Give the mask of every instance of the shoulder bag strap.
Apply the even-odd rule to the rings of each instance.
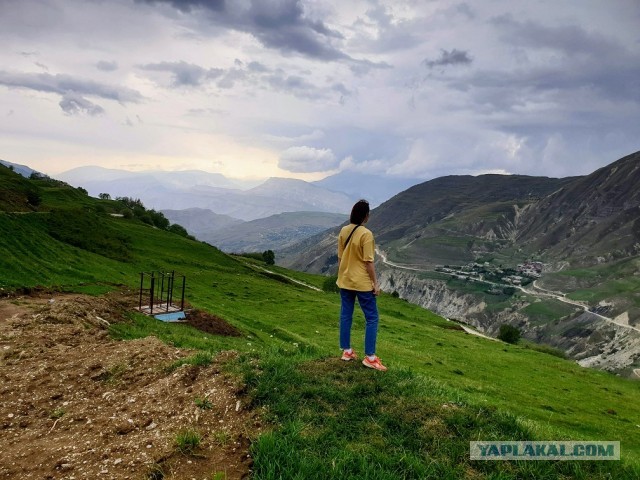
[[[362,225],[359,224],[357,225],[356,225],[349,235],[345,243],[344,248],[346,249],[347,246],[353,234],[358,227]]]

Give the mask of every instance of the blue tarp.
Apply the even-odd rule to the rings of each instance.
[[[157,319],[166,322],[177,322],[185,319],[186,317],[184,311],[180,311],[178,312],[174,312],[155,315],[153,317]]]

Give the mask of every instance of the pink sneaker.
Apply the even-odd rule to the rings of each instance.
[[[384,366],[381,362],[379,358],[380,357],[375,356],[374,360],[370,360],[366,355],[362,362],[363,365],[369,368],[372,368],[381,371],[387,371],[387,367]]]
[[[351,353],[344,351],[343,352],[341,359],[341,360],[345,361],[349,361],[357,359],[357,355],[355,351],[352,350]]]

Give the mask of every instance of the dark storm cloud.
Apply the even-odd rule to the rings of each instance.
[[[518,48],[527,58],[526,62],[521,62],[518,69],[507,69],[481,70],[470,73],[468,77],[449,80],[449,86],[460,91],[467,91],[473,86],[473,100],[479,108],[486,113],[511,111],[517,107],[529,104],[554,105],[558,108],[557,112],[586,111],[598,102],[614,102],[618,104],[640,104],[640,53],[628,51],[627,47],[601,35],[590,33],[577,26],[547,27],[531,22],[518,22],[509,17],[499,17],[491,21],[501,29],[503,41]],[[553,57],[545,56],[543,60],[529,60],[529,54],[544,49],[553,52]]]
[[[491,107],[496,111],[510,111],[514,107],[535,101],[546,103],[552,101],[557,105],[573,109],[581,103],[587,107],[599,99],[611,101],[640,103],[640,64],[636,62],[617,66],[612,70],[606,65],[575,65],[570,68],[550,66],[537,66],[517,73],[502,71],[479,71],[467,79],[451,81],[450,86],[460,90],[466,90],[471,86],[476,87],[474,95],[478,104]]]
[[[493,19],[493,23],[501,29],[504,41],[531,50],[549,49],[561,56],[561,60],[554,64],[532,67],[520,77],[520,83],[524,83],[537,91],[558,89],[572,92],[578,89],[585,89],[609,100],[640,102],[640,53],[631,51],[624,45],[600,34],[589,32],[578,26],[547,27],[530,21],[518,22],[508,15]]]
[[[295,53],[321,60],[352,60],[349,56],[333,45],[332,42],[344,40],[342,34],[330,28],[320,20],[308,18],[305,14],[301,0],[251,0],[247,5],[236,2],[227,4],[223,1],[192,0],[188,1],[166,0],[138,0],[152,5],[161,3],[168,4],[184,13],[195,13],[196,8],[206,13],[206,22],[213,25],[222,26],[249,33],[267,47],[286,53]]]
[[[466,51],[459,50],[454,48],[450,51],[442,49],[441,52],[440,57],[434,60],[425,59],[422,63],[429,68],[432,68],[440,66],[461,65],[467,65],[472,63],[472,59]]]
[[[148,71],[167,72],[173,75],[172,87],[180,87],[184,86],[193,87],[198,87],[211,80],[219,77],[225,72],[221,69],[214,68],[206,69],[194,64],[190,64],[183,61],[179,62],[164,62],[142,65],[138,68]]]
[[[145,71],[167,72],[172,75],[171,88],[188,87],[202,87],[213,84],[219,88],[227,90],[236,87],[239,83],[250,88],[256,88],[270,90],[294,96],[303,99],[312,100],[337,98],[341,103],[353,93],[344,84],[336,83],[320,86],[313,83],[300,73],[288,73],[281,69],[272,69],[261,63],[253,61],[246,64],[239,60],[235,60],[233,67],[227,69],[213,68],[207,69],[194,64],[188,64],[184,62],[162,62],[154,64],[142,65],[138,67]]]
[[[306,18],[300,0],[271,1],[253,0],[250,7],[246,13],[238,18],[238,25],[255,36],[266,46],[285,52],[297,52],[309,57],[325,60],[347,59],[349,57],[331,45],[331,39],[343,39],[341,34],[328,28],[323,22]]]
[[[87,100],[84,96],[91,96],[109,100],[113,100],[123,103],[139,102],[144,97],[138,92],[128,88],[108,85],[89,80],[75,78],[68,75],[60,74],[53,75],[46,73],[21,73],[0,71],[0,84],[10,88],[25,89],[61,95],[60,107],[67,113],[71,114],[80,113],[87,113],[91,115],[101,114],[104,110],[99,106]]]

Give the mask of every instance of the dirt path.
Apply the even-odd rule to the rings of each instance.
[[[294,283],[298,284],[305,287],[315,291],[321,292],[323,290],[322,289],[291,277],[283,274],[271,271],[263,267],[257,267],[259,268],[265,272],[271,274],[275,275],[279,275]]]
[[[386,255],[383,251],[376,248],[376,253],[382,260],[384,264],[395,268],[414,271],[423,272],[432,271],[428,269],[414,267],[395,263],[388,260]]]
[[[322,291],[322,289],[291,277],[278,272],[272,271],[264,267],[240,260],[244,265],[252,269],[257,269],[269,274],[279,276],[287,280],[305,287],[318,292]]]
[[[168,346],[154,337],[122,342],[111,340],[106,329],[109,323],[123,321],[123,313],[131,302],[121,293],[99,298],[76,295],[0,299],[0,446],[0,479],[180,479],[243,478],[250,473],[251,459],[248,454],[248,432],[260,431],[257,416],[243,408],[246,401],[239,393],[243,388],[221,372],[221,365],[234,355],[230,352],[219,354],[212,365],[200,367],[186,365],[173,369],[167,367],[178,360],[195,354]],[[179,434],[188,428],[202,437],[194,456],[180,453],[177,444]],[[205,409],[196,405],[197,398]]]
[[[490,340],[494,341],[498,341],[498,339],[488,336],[472,328],[468,327],[464,325],[460,325],[466,333],[484,338]]]

